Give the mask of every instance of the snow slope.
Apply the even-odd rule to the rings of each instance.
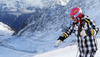
[[[0,42],[4,40],[4,39],[8,39],[8,38],[12,36],[10,35],[12,35],[14,31],[7,25],[6,25],[1,22],[0,23]]]
[[[3,47],[0,46],[0,52],[1,50],[0,55],[0,57],[29,57],[33,55],[31,54],[30,56],[30,53],[21,52],[10,49]]]
[[[59,49],[48,52],[42,54],[38,54],[35,56],[32,57],[77,57],[75,56],[79,57],[77,56],[79,53],[77,50],[77,45],[71,45],[73,46],[68,46],[64,48]],[[95,56],[95,57],[99,57],[100,55],[100,37],[98,40],[97,38],[98,46],[98,50]]]
[[[33,54],[27,52],[23,52],[22,50],[22,52],[19,50],[15,50],[15,49],[11,47],[11,49],[6,47],[7,46],[3,46],[2,42],[3,43],[7,44],[5,42],[12,39],[14,37],[10,36],[12,35],[14,31],[7,25],[1,22],[0,23],[0,57],[26,57],[27,55],[27,57],[31,56],[32,54],[33,57]],[[31,55],[30,55],[30,54],[31,54]]]

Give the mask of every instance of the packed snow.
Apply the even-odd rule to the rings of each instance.
[[[38,55],[32,57],[78,57],[79,51],[77,49],[77,45],[73,45],[71,46],[67,46],[67,47],[56,50],[55,50],[41,54],[36,54]],[[100,54],[100,39],[97,39],[98,45],[98,50],[95,56],[95,57],[99,57],[100,56],[99,52]]]

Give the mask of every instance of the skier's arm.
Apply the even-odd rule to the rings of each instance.
[[[66,32],[62,33],[62,35],[57,39],[56,46],[60,45],[59,44],[59,43],[63,44],[62,43],[65,39],[69,37],[69,35],[71,35],[74,30],[73,31],[74,26],[72,26],[74,25],[70,26]]]
[[[68,39],[69,35],[71,35],[73,31],[73,26],[71,26],[65,31],[67,32],[62,33],[62,35],[57,39],[60,40],[63,42],[67,37]]]
[[[90,33],[91,31],[91,36],[96,35],[97,35],[97,34],[99,30],[99,27],[98,29],[94,21],[90,19],[85,19],[85,21],[89,24],[87,25],[91,25],[89,26],[93,28],[91,29]]]

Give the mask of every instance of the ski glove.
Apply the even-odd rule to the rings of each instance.
[[[62,43],[66,38],[63,36],[61,36],[57,39],[56,46],[59,46],[59,44],[63,44]]]
[[[58,45],[63,43],[62,42],[61,40],[57,40],[56,45],[56,46],[60,46]]]

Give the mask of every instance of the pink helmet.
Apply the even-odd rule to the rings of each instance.
[[[73,8],[72,8],[69,15],[72,16],[79,18],[82,14],[82,10],[80,8],[76,7],[75,7]]]

